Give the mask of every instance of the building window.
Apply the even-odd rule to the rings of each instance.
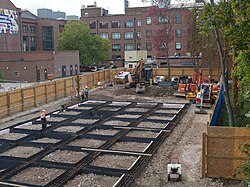
[[[42,34],[43,50],[45,51],[49,51],[54,50],[54,44],[53,31],[53,27],[51,26],[43,26],[42,29]]]
[[[108,33],[106,32],[102,33],[100,33],[100,37],[104,39],[108,39]]]
[[[36,26],[30,26],[30,33],[34,33],[32,34],[36,33]]]
[[[26,25],[22,25],[22,32],[24,33],[28,33],[28,26]]]
[[[137,32],[137,39],[141,39],[141,32]]]
[[[169,23],[168,16],[159,16],[158,18],[158,22],[161,24],[166,23],[164,24]]]
[[[151,51],[152,49],[152,43],[146,43],[146,49],[147,51]]]
[[[99,28],[108,28],[108,21],[100,21],[99,24]]]
[[[151,38],[152,36],[152,30],[146,30],[146,38]]]
[[[35,36],[31,36],[30,39],[30,50],[32,51],[36,51],[36,37]]]
[[[119,44],[112,44],[112,51],[121,51],[121,45]]]
[[[176,15],[175,18],[175,23],[177,24],[181,24],[182,22],[182,16],[180,15]]]
[[[138,28],[141,27],[141,20],[139,19],[136,20],[136,25]]]
[[[146,20],[146,24],[148,25],[152,24],[152,18],[151,17],[147,17]]]
[[[120,21],[112,21],[112,28],[120,28]]]
[[[133,32],[124,32],[124,39],[128,40],[129,39],[133,39]]]
[[[131,20],[125,20],[124,23],[124,27],[127,28],[132,28],[133,26],[133,21]]]
[[[124,44],[124,49],[125,51],[129,51],[133,50],[133,44],[129,44],[131,43],[128,44]]]
[[[23,36],[23,51],[29,51],[29,37],[27,36]]]
[[[89,15],[87,11],[85,14],[84,12],[84,17],[89,17]]]
[[[16,77],[20,77],[20,72],[18,71],[13,71],[13,76]]]
[[[137,43],[137,50],[141,50],[141,43]]]
[[[112,35],[112,39],[115,40],[120,40],[120,33],[118,32],[113,32]]]
[[[121,59],[121,55],[112,55],[112,60],[120,60]]]
[[[96,29],[96,22],[89,22],[89,25],[90,29]]]
[[[176,42],[175,45],[176,50],[181,50],[181,42]]]
[[[182,30],[178,28],[175,30],[175,36],[177,37],[181,37],[182,33]]]

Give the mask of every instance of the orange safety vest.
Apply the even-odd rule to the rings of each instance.
[[[41,119],[44,119],[46,115],[46,112],[42,112],[40,115]]]

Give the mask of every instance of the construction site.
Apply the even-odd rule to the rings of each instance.
[[[180,87],[181,83],[174,85],[165,85],[153,84],[152,80],[145,81],[143,74],[137,75],[142,71],[138,68],[135,75],[142,78],[133,86],[125,86],[130,83],[129,79],[124,82],[125,76],[121,81],[114,75],[121,75],[120,71],[115,70],[115,73],[104,71],[81,77],[80,84],[81,89],[85,85],[91,87],[88,100],[79,100],[79,94],[71,95],[71,86],[75,83],[71,79],[65,80],[53,81],[34,87],[21,90],[20,95],[18,90],[12,91],[6,95],[7,110],[1,110],[9,113],[16,112],[1,120],[0,129],[1,150],[0,155],[0,186],[16,186],[20,187],[31,186],[131,186],[191,186],[195,187],[202,186],[240,186],[240,182],[236,180],[221,180],[202,177],[202,134],[206,132],[211,110],[210,106],[205,110],[197,109],[195,105],[190,102],[191,82],[187,82],[183,92]],[[46,131],[42,133],[42,127],[39,115],[42,109],[47,111],[46,117],[48,126]],[[176,171],[168,170],[172,158],[178,159],[178,167]],[[23,97],[21,106],[17,105],[15,97]],[[176,97],[175,93],[184,93],[184,98]],[[178,177],[179,181],[171,180],[170,176]],[[143,85],[143,89],[137,90],[137,84]],[[12,104],[16,106],[9,109]],[[114,81],[104,81],[110,79]]]

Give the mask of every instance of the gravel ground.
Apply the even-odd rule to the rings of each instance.
[[[111,168],[124,169],[129,169],[132,164],[136,161],[137,157],[132,156],[128,156],[112,155],[103,155],[101,156],[100,156],[90,164],[94,166],[95,166]]]
[[[130,122],[122,121],[114,120],[110,120],[112,121],[108,121],[104,123],[104,125],[108,125],[121,126],[128,126]]]
[[[133,137],[144,138],[155,138],[158,134],[159,133],[148,131],[140,131],[132,130],[125,136],[129,137]]]
[[[138,124],[138,127],[153,128],[163,128],[168,124],[164,123],[160,123],[146,122],[142,122]]]
[[[79,161],[84,157],[88,154],[87,153],[81,152],[72,151],[64,150],[58,150],[56,151],[51,153],[43,158],[43,160],[56,162],[67,163],[74,164]]]
[[[139,152],[143,152],[145,148],[149,145],[148,143],[132,142],[119,142],[117,143],[110,148],[110,149],[115,150],[130,151]]]
[[[13,140],[17,140],[27,136],[29,134],[17,133],[10,133],[6,134],[0,135],[0,139]]]
[[[16,147],[2,153],[1,155],[0,153],[0,156],[9,156],[16,157],[27,158],[43,150],[43,148],[29,147],[22,146],[18,146]]]
[[[65,186],[66,187],[110,187],[114,185],[119,178],[117,177],[112,177],[103,175],[87,174],[82,174],[77,176],[72,180],[68,182]]]
[[[62,140],[61,139],[47,138],[40,138],[42,139],[33,140],[30,142],[41,143],[49,143],[53,144],[58,142]]]
[[[78,139],[74,141],[67,145],[74,146],[85,147],[96,148],[100,147],[100,146],[106,142],[106,141],[94,139]]]
[[[26,169],[20,173],[19,173],[11,178],[10,180],[16,182],[25,182],[36,185],[40,185],[44,186],[45,185],[52,180],[64,172],[64,170],[59,169],[55,169],[36,167],[32,167]]]
[[[84,127],[76,126],[64,126],[60,127],[53,130],[59,132],[64,132],[75,133],[83,129],[84,129]]]
[[[88,133],[89,134],[104,135],[108,135],[112,136],[119,132],[118,130],[108,130],[100,129],[96,129]]]

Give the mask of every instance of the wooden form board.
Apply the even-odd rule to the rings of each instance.
[[[245,160],[246,156],[242,153],[240,151],[239,147],[241,143],[250,143],[250,128],[243,128],[221,127],[207,127],[206,146],[206,167],[207,171],[206,176],[211,177],[217,178],[238,179],[242,179],[242,176],[238,175],[239,176],[235,175],[235,169]]]

